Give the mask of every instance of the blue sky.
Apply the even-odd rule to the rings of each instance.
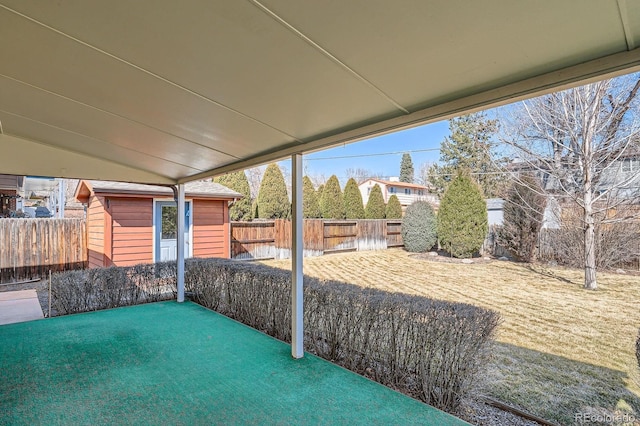
[[[411,155],[416,173],[421,164],[427,162],[432,163],[438,161],[440,142],[449,134],[448,121],[443,121],[374,138],[305,155],[304,160],[305,172],[311,176],[324,174],[327,178],[333,174],[337,175],[342,183],[346,181],[345,172],[348,168],[360,168],[369,170],[374,173],[380,173],[385,176],[398,176],[402,154],[408,151]],[[371,155],[391,152],[396,153],[385,155]],[[422,150],[430,150],[421,152],[410,152]]]

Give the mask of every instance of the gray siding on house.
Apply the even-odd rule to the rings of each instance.
[[[21,176],[9,175],[4,175],[0,174],[0,189],[18,190],[21,182],[22,178]]]
[[[505,200],[498,198],[486,199],[487,206],[488,220],[488,226],[497,225],[503,225],[503,211]]]

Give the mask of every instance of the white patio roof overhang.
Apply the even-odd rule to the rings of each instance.
[[[640,2],[632,0],[540,0],[536,1],[388,0],[313,1],[293,0],[198,0],[182,1],[156,0],[87,2],[71,1],[0,0],[0,173],[109,180],[172,185],[293,156],[294,178],[301,173],[300,154],[506,103],[582,83],[640,70]],[[294,280],[301,286],[301,257],[295,256]]]

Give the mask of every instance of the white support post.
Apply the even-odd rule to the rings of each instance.
[[[178,190],[177,209],[177,275],[176,279],[177,287],[177,302],[184,302],[184,282],[185,260],[185,184],[180,184],[176,186]]]
[[[302,172],[302,154],[293,154],[291,158],[292,166],[292,256],[292,291],[291,295],[292,311],[292,356],[297,359],[304,357],[303,296],[303,210],[302,203],[303,199]]]

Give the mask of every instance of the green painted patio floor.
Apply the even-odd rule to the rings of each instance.
[[[314,356],[293,360],[288,345],[193,303],[164,302],[0,326],[0,424],[226,424],[384,424],[461,425],[462,421]]]

